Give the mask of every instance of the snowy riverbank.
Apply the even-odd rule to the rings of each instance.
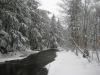
[[[34,51],[27,49],[29,50],[21,51],[17,51],[6,54],[1,54],[0,52],[0,62],[8,61],[13,60],[26,58],[28,55],[33,54],[38,52],[39,51]]]
[[[81,56],[77,56],[73,53],[69,51],[70,52],[63,51],[61,52],[60,52],[56,55],[58,55],[55,61],[51,63],[46,66],[48,68],[49,72],[49,74],[47,75],[99,75],[100,73],[100,65],[94,61],[93,60],[90,64],[88,60],[84,58],[80,55]]]

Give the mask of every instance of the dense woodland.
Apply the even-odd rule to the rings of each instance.
[[[98,0],[61,0],[61,3],[59,3],[59,7],[61,8],[61,13],[64,20],[63,21],[58,18],[54,15],[51,17],[48,16],[52,13],[46,10],[40,9],[39,10],[39,6],[41,6],[41,3],[37,0],[0,0],[0,50],[2,54],[3,54],[15,51],[20,51],[30,49],[34,51],[36,50],[41,51],[45,49],[56,48],[60,47],[65,48],[71,48],[71,50],[76,52],[77,55],[79,50],[84,56],[89,56],[89,50],[92,50],[96,52],[99,61],[99,59],[98,52],[100,48],[100,6],[100,1]],[[64,24],[64,26],[61,25]]]
[[[47,15],[51,14],[51,12],[37,8],[41,5],[39,1],[35,0],[0,0],[0,49],[1,53],[6,53],[19,50],[17,51],[28,49],[34,50],[38,50],[40,51],[46,48],[57,48],[58,46],[62,46],[64,41],[64,35],[63,37],[64,31],[65,31],[61,25],[60,20],[55,17],[55,15],[54,14],[51,18]]]
[[[76,48],[76,52],[77,54],[77,49],[82,51],[83,52],[87,54],[85,55],[89,55],[89,50],[93,50],[93,52],[95,51],[97,55],[98,58],[98,52],[100,48],[100,0],[63,0],[61,1],[63,2],[58,5],[62,8],[61,12],[65,14],[63,16],[64,20],[64,24],[65,22],[67,26],[68,24],[68,32],[69,36],[67,37],[69,40],[71,44],[71,47],[75,48],[73,49],[75,50]]]
[[[26,52],[26,55],[22,54],[22,57],[20,54],[19,58],[23,57],[21,58],[23,59],[12,60],[7,61],[6,59],[4,63],[1,63],[1,59],[0,60],[0,75],[48,75],[48,71],[50,68],[50,64],[48,69],[47,70],[46,65],[54,61],[57,56],[56,52],[60,52],[59,53],[58,55],[62,55],[64,54],[59,51],[61,50],[65,50],[61,52],[64,52],[70,50],[78,56],[78,55],[82,54],[83,61],[84,58],[87,58],[89,62],[93,61],[93,57],[95,62],[96,61],[100,63],[100,55],[99,57],[100,51],[100,0],[61,0],[61,2],[57,4],[60,8],[60,11],[58,11],[62,14],[59,14],[60,18],[59,18],[53,14],[49,11],[38,8],[41,6],[41,2],[38,0],[0,0],[0,58],[5,58],[9,58],[9,55],[11,56],[10,58],[12,59],[14,53],[15,51],[15,58],[17,54],[17,52],[21,53],[21,51]],[[77,61],[78,61],[76,57],[74,58],[70,51],[67,59],[58,61],[59,65],[61,66],[61,64],[66,65],[63,63],[60,64],[61,61],[65,61],[67,65],[69,62],[70,56],[73,62],[73,58]],[[70,65],[67,66],[68,70],[67,72],[70,71],[74,70],[73,72],[74,74],[75,70],[70,68]],[[28,49],[30,52],[29,56],[28,54]],[[75,62],[75,64],[71,66],[77,66]],[[93,72],[92,72],[92,68],[90,73],[95,73]],[[57,65],[57,70],[58,68],[58,63]],[[39,53],[34,53],[34,52],[38,52]],[[66,58],[68,56],[64,56]],[[60,66],[60,69],[61,71],[61,67]],[[52,15],[52,17],[49,16]],[[61,58],[62,59],[63,55]]]

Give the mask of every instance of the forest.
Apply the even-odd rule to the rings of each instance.
[[[87,59],[90,61],[91,58],[92,60],[95,54],[97,60],[99,64],[100,62],[100,55],[99,57],[100,51],[100,0],[60,0],[61,2],[56,5],[58,5],[60,9],[59,11],[61,14],[61,18],[58,18],[56,15],[49,11],[48,10],[40,9],[41,3],[39,0],[0,0],[0,55],[7,55],[10,53],[25,51],[29,50],[34,51],[39,51],[39,53],[44,51],[44,56],[46,50],[49,52],[48,50],[55,50],[64,49],[64,51],[69,51],[69,50],[76,54],[77,56],[81,53],[82,57]],[[33,54],[34,60],[38,61],[38,54],[37,57],[34,55]],[[18,62],[22,62],[18,60],[17,65],[19,65]],[[55,57],[51,56],[51,58],[56,58]],[[22,74],[15,74],[18,75],[24,75]],[[52,14],[51,18],[49,15],[51,15]],[[28,61],[26,60],[24,61],[26,62]],[[24,59],[22,60],[23,62],[24,60]],[[53,62],[54,59],[52,59]],[[24,74],[27,75],[29,74]],[[1,70],[1,66],[0,68]]]
[[[64,31],[65,31],[61,25],[59,20],[56,20],[56,18],[54,14],[51,19],[50,17],[49,19],[48,15],[50,12],[45,10],[39,9],[38,8],[40,4],[38,1],[34,0],[0,0],[0,49],[1,53],[5,54],[6,53],[18,50],[20,51],[21,50],[29,49],[33,50],[37,50],[41,51],[46,48],[57,48],[57,46],[61,46],[62,45],[64,40],[64,35],[63,37]]]
[[[45,49],[61,47],[64,48],[70,48],[76,52],[77,55],[77,50],[82,52],[83,54],[88,55],[90,50],[95,51],[98,57],[98,53],[100,46],[100,13],[99,15],[100,9],[99,10],[100,3],[99,5],[100,1],[98,0],[87,0],[89,1],[83,0],[62,0],[60,1],[62,2],[57,5],[61,8],[60,12],[64,15],[62,15],[63,21],[58,18],[54,15],[51,16],[53,17],[48,17],[50,16],[48,15],[52,13],[46,10],[40,9],[39,10],[39,6],[41,6],[40,2],[36,0],[0,0],[0,42],[0,52],[3,54],[9,53],[10,52],[24,50],[28,49],[41,51]],[[62,22],[63,24],[67,27],[62,26]]]
[[[89,51],[95,52],[97,56],[97,57],[99,61],[99,56],[98,52],[100,48],[100,13],[99,15],[100,11],[100,1],[98,0],[87,0],[89,1],[85,0],[62,0],[62,3],[58,5],[62,8],[61,12],[62,11],[63,14],[64,12],[64,16],[63,16],[65,24],[68,25],[68,29],[67,27],[68,32],[67,41],[69,38],[69,40],[71,44],[71,49],[73,46],[73,50],[76,50],[76,54],[78,54],[77,50],[78,51],[80,50],[83,55],[83,57],[87,56],[89,55]]]

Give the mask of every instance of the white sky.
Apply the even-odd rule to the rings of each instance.
[[[40,8],[43,9],[47,10],[51,12],[57,16],[58,16],[59,12],[59,6],[56,4],[59,3],[60,0],[39,0],[42,5]]]

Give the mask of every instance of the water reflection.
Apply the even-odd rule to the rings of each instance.
[[[49,50],[38,52],[40,53],[34,54],[31,55],[26,58],[19,60],[14,60],[5,62],[0,64],[0,75],[47,75],[48,74],[48,70],[45,68],[45,64],[46,65],[50,63],[55,60],[56,54],[56,52],[59,50],[55,49],[47,49]]]

